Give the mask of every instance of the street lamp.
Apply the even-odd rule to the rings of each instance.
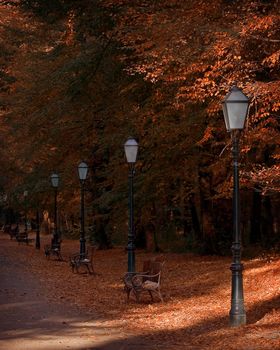
[[[86,249],[85,229],[84,218],[84,186],[88,171],[88,165],[83,161],[79,164],[78,169],[78,173],[80,181],[81,189],[81,196],[80,225],[80,253],[81,257],[85,257]]]
[[[58,231],[58,227],[57,212],[57,194],[59,182],[59,175],[55,173],[54,172],[51,176],[51,182],[52,186],[54,189],[54,229],[53,240],[53,244],[56,245],[59,243]]]
[[[28,227],[27,226],[27,200],[28,192],[26,189],[23,194],[24,198],[24,211],[25,217],[24,215],[25,227],[24,232],[27,236]]]
[[[233,146],[232,150],[233,158],[233,178],[234,182],[233,193],[233,241],[232,248],[233,260],[230,268],[232,272],[231,308],[230,311],[230,326],[238,326],[246,324],[246,313],[244,307],[243,284],[243,275],[242,277],[243,266],[241,263],[241,245],[240,222],[240,210],[239,187],[239,171],[238,167],[239,145],[239,139],[241,130],[244,128],[245,120],[248,112],[249,100],[238,87],[233,86],[222,103],[223,112],[227,131],[231,133],[232,142]]]
[[[40,221],[39,212],[39,208],[37,208],[36,213],[36,238],[35,245],[36,249],[40,249]]]
[[[127,246],[128,256],[128,272],[135,272],[135,242],[134,221],[134,209],[133,186],[133,179],[135,172],[135,165],[137,156],[138,148],[138,144],[134,138],[129,137],[124,146],[126,158],[129,165],[129,223],[128,242]]]

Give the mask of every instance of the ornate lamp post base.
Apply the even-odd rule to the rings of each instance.
[[[246,323],[246,314],[240,315],[239,313],[238,315],[230,314],[230,326],[233,327],[238,327],[242,325],[245,325]]]
[[[230,318],[230,326],[235,327],[237,327],[246,324],[246,313],[244,307],[243,284],[243,277],[242,275],[243,265],[239,263],[232,263],[231,267],[230,268],[232,272],[232,288],[231,307],[230,314],[229,312]]]

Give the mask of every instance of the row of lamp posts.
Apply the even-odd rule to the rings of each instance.
[[[129,228],[127,249],[128,253],[128,272],[135,272],[135,242],[134,219],[134,207],[133,184],[133,180],[135,172],[135,165],[137,157],[138,147],[137,141],[133,138],[129,137],[124,146],[126,158],[129,166]],[[80,215],[80,255],[85,257],[86,251],[85,225],[84,204],[84,187],[87,176],[88,170],[88,166],[83,160],[78,167],[78,173],[80,181],[81,188]],[[57,197],[59,181],[59,176],[56,172],[51,175],[51,183],[54,190],[54,231],[53,240],[54,244],[57,244],[59,239],[58,227],[57,214]]]
[[[243,283],[243,274],[242,276],[243,266],[241,263],[241,244],[240,221],[239,175],[239,169],[238,165],[239,151],[239,145],[240,131],[244,128],[246,116],[248,112],[249,100],[247,96],[237,86],[233,86],[222,103],[223,113],[227,131],[231,133],[233,161],[233,237],[232,250],[233,260],[230,268],[232,273],[231,292],[230,326],[239,326],[246,323],[246,314],[244,306]],[[133,179],[135,172],[135,165],[137,157],[138,147],[136,140],[130,137],[126,142],[124,146],[127,160],[129,167],[129,224],[127,249],[128,255],[128,273],[135,273],[135,242],[134,219]]]
[[[233,86],[222,103],[223,113],[227,131],[231,133],[232,144],[233,166],[233,236],[232,253],[233,257],[230,269],[232,273],[231,294],[230,326],[238,326],[246,323],[246,314],[244,306],[243,283],[243,266],[241,262],[241,245],[240,222],[239,174],[238,160],[239,156],[239,146],[240,132],[244,127],[246,117],[248,112],[249,100],[239,87]],[[125,154],[129,168],[129,219],[127,251],[128,257],[128,273],[135,273],[135,240],[134,217],[134,205],[133,182],[135,171],[135,166],[138,150],[138,142],[130,136],[124,145]],[[80,231],[80,254],[85,256],[86,248],[85,230],[84,219],[84,186],[88,171],[88,167],[85,162],[81,162],[78,167],[78,171],[81,188]],[[53,239],[55,243],[58,243],[59,238],[57,216],[57,193],[59,182],[59,175],[54,172],[51,176],[51,183],[54,189],[54,234]],[[25,212],[25,230],[27,230],[27,226],[26,211]],[[27,190],[24,194],[25,201],[27,197]]]
[[[85,256],[86,252],[85,226],[84,200],[84,189],[85,181],[87,177],[88,170],[88,166],[85,162],[81,162],[78,167],[78,173],[80,181],[81,189],[81,194],[80,225],[80,255]],[[50,178],[51,178],[51,183],[54,190],[54,226],[53,243],[58,245],[59,241],[58,219],[57,210],[57,198],[59,182],[59,176],[57,173],[53,173]]]

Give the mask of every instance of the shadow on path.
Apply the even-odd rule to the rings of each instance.
[[[102,324],[102,320],[95,318],[91,315],[81,311],[73,305],[69,306],[66,301],[60,302],[55,301],[49,302],[44,295],[45,293],[42,285],[18,262],[6,251],[4,246],[0,246],[0,350],[48,350],[75,349],[88,348],[94,344],[102,344],[110,340],[120,338],[120,329],[106,329]]]

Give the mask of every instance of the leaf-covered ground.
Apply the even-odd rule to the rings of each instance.
[[[263,350],[280,349],[280,255],[244,261],[244,289],[247,318],[247,325],[239,328],[230,328],[228,324],[229,320],[231,276],[229,268],[231,262],[230,258],[208,256],[204,257],[186,254],[164,254],[166,261],[162,284],[164,303],[157,301],[151,303],[148,294],[142,296],[142,302],[138,304],[133,299],[127,304],[121,278],[126,271],[127,255],[124,249],[120,247],[104,251],[96,250],[94,261],[95,275],[73,274],[68,263],[68,256],[79,250],[79,241],[63,240],[62,250],[65,261],[46,260],[42,247],[40,252],[32,246],[19,245],[15,242],[11,242],[7,239],[1,239],[1,244],[9,244],[16,259],[37,277],[50,300],[57,300],[66,305],[75,304],[84,310],[98,316],[103,326],[117,328],[127,336],[141,339],[151,344],[151,350],[162,349],[226,349]],[[137,270],[141,270],[143,260],[156,255],[142,251],[136,251]],[[41,243],[42,246],[50,241],[50,237],[44,236]]]

